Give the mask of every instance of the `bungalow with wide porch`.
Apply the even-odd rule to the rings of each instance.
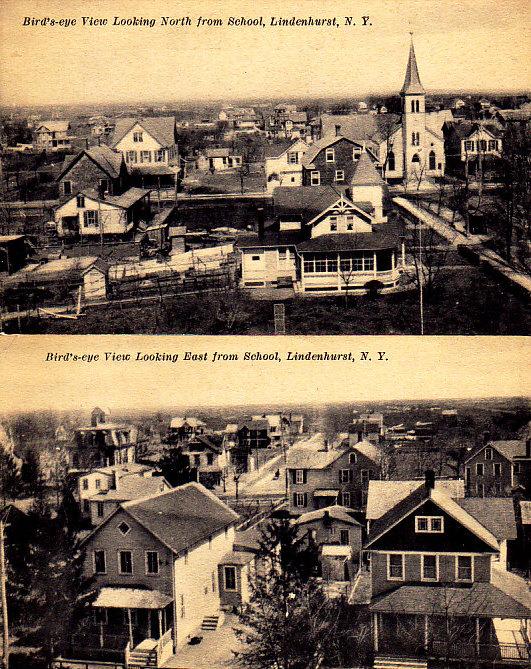
[[[241,238],[235,243],[241,254],[242,287],[281,287],[292,286],[298,293],[320,295],[377,289],[388,292],[398,288],[400,275],[405,264],[405,247],[401,228],[397,222],[384,215],[385,185],[367,153],[359,158],[349,189],[341,189],[331,186],[309,186],[276,188],[273,196],[276,221],[273,226],[254,235]]]
[[[372,596],[370,605],[374,651],[387,657],[426,658],[451,667],[457,660],[469,666],[492,666],[492,662],[507,662],[513,666],[530,666],[529,623],[531,616],[531,599],[526,581],[505,569],[501,556],[501,541],[509,532],[499,526],[504,520],[479,504],[466,505],[466,500],[454,499],[434,487],[434,476],[430,472],[424,485],[418,487],[372,523],[370,532],[364,547],[370,558]]]
[[[64,651],[68,657],[77,660],[109,660],[121,663],[128,667],[161,667],[190,637],[199,633],[203,625],[215,629],[221,616],[221,604],[218,568],[226,554],[234,548],[234,529],[238,516],[214,495],[198,483],[188,483],[172,490],[122,504],[84,539],[85,575],[92,580],[91,603],[92,614],[84,618],[74,634],[69,648]]]

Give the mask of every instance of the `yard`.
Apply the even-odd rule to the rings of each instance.
[[[181,297],[166,295],[162,301],[141,301],[88,308],[86,315],[78,320],[21,319],[21,332],[52,334],[234,334],[251,335],[274,334],[273,304],[279,300],[255,300],[240,291],[217,291]],[[425,303],[425,333],[436,335],[528,335],[531,329],[529,309],[525,301],[478,268],[463,263],[447,270],[438,287]],[[363,295],[324,298],[293,298],[286,300],[286,333],[293,335],[353,335],[420,334],[418,292],[414,291],[378,296],[373,298]],[[19,332],[16,320],[4,324],[4,330]]]

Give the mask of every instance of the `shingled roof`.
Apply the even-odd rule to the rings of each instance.
[[[63,163],[60,174],[57,178],[59,180],[84,156],[86,156],[98,165],[109,177],[114,178],[119,177],[123,159],[122,154],[114,151],[106,145],[101,145],[85,149],[73,156],[66,157]]]
[[[351,182],[351,186],[367,186],[369,185],[382,186],[386,184],[378,172],[373,162],[367,153],[363,151],[355,167]]]
[[[300,215],[304,223],[307,222],[325,210],[336,202],[342,196],[342,191],[329,185],[324,186],[312,186],[278,187],[273,190],[273,203],[276,216]]]
[[[328,507],[304,513],[292,522],[293,524],[300,525],[323,519],[327,513],[330,518],[354,525],[361,526],[361,524],[348,512],[352,510],[340,505],[333,505]]]
[[[424,487],[425,483],[424,480],[402,480],[398,481],[370,480],[368,491],[366,516],[368,520],[375,520],[381,517],[400,501],[404,499],[415,490]],[[463,479],[453,479],[449,480],[435,480],[435,488],[446,493],[453,498],[462,498],[465,492]]]
[[[172,116],[163,116],[161,117],[131,118],[127,117],[117,119],[111,145],[115,147],[126,134],[137,124],[139,125],[158,142],[161,146],[166,147],[175,144],[175,118]]]
[[[202,485],[192,482],[150,497],[125,503],[120,507],[176,554],[180,554],[200,543],[207,541],[209,537],[234,524],[239,519],[238,515]]]
[[[340,251],[369,250],[381,250],[394,248],[399,242],[401,232],[401,228],[395,224],[387,223],[374,225],[371,232],[348,233],[336,233],[324,234],[297,244],[297,250],[301,252],[317,252]]]
[[[513,500],[510,498],[494,498],[490,497],[480,498],[471,497],[463,498],[456,498],[455,502],[477,520],[499,540],[512,540],[517,538],[517,532]]]

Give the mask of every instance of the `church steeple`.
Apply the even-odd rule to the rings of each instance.
[[[425,91],[420,81],[420,80],[413,42],[411,38],[411,42],[408,61],[404,83],[400,93],[402,96],[407,95],[424,95]]]

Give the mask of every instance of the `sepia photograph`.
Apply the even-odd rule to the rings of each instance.
[[[405,669],[524,669],[530,662],[531,415],[529,375],[525,374],[526,350],[520,338],[445,338],[367,338],[360,344],[333,337],[264,339],[257,350],[256,338],[220,338],[112,337],[92,338],[88,347],[86,337],[21,337],[16,348],[8,337],[0,338],[5,382],[0,390],[0,544],[4,668],[15,669]],[[305,354],[287,371],[289,357]],[[227,359],[213,361],[213,353],[223,350]]]
[[[524,335],[529,333],[530,286],[528,192],[530,98],[529,57],[529,8],[527,2],[392,0],[369,0],[359,7],[345,2],[281,1],[181,2],[177,8],[164,1],[100,0],[89,7],[78,0],[5,0],[0,21],[0,326],[5,333],[80,334]]]

